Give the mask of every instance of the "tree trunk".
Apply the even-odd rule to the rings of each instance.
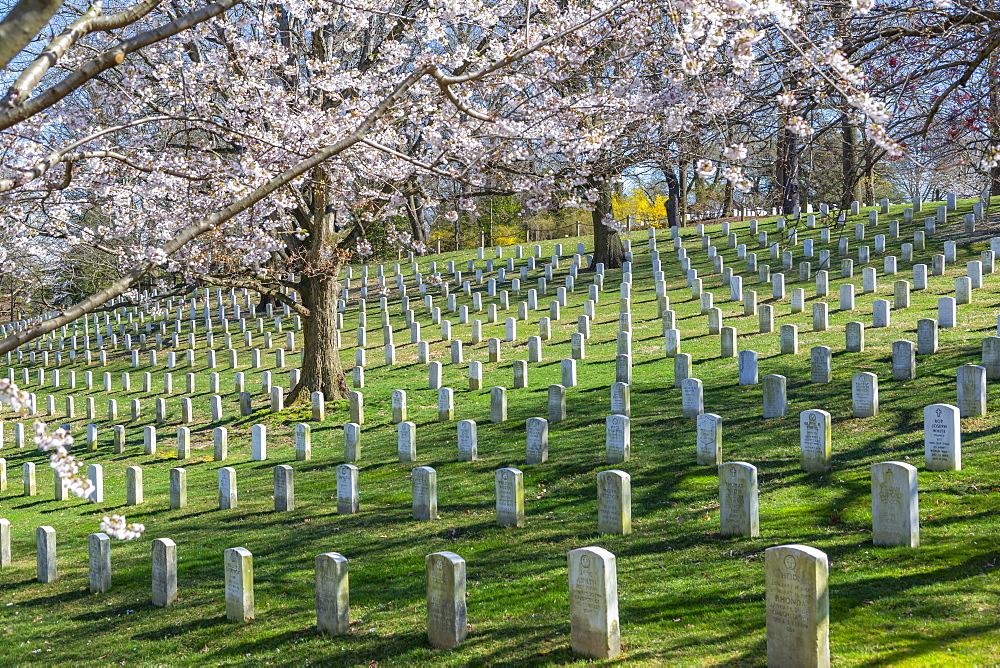
[[[673,168],[665,167],[663,169],[668,191],[668,198],[665,206],[668,224],[669,227],[679,227],[679,221],[680,181]]]
[[[420,194],[412,194],[407,197],[407,203],[406,210],[412,236],[415,242],[427,244],[427,236],[424,224],[424,216],[425,212],[423,204],[423,199]]]
[[[732,183],[727,180],[724,186],[724,197],[722,209],[722,217],[728,217],[732,215],[732,211],[734,207],[734,189]]]
[[[339,283],[336,277],[324,274],[315,276],[303,276],[298,284],[303,303],[311,313],[303,319],[303,346],[300,381],[290,392],[287,401],[289,405],[309,401],[311,392],[322,392],[326,401],[347,399],[348,390],[338,350],[335,345],[336,327],[336,312]]]
[[[791,215],[800,207],[799,174],[799,144],[797,136],[788,129],[784,128],[779,133],[778,148],[778,158],[776,168],[776,181],[780,189],[779,209],[783,215]]]
[[[594,241],[595,249],[593,263],[594,268],[599,263],[603,263],[606,270],[620,268],[624,259],[624,248],[618,232],[606,226],[603,222],[605,218],[613,216],[612,197],[610,187],[610,182],[606,179],[599,179],[591,177],[588,184],[598,189],[599,196],[592,214],[592,220],[594,231]]]
[[[679,226],[683,226],[686,224],[688,191],[688,171],[689,161],[683,158],[679,160],[678,168],[679,197],[678,202]]]
[[[300,272],[297,288],[303,304],[310,311],[303,323],[303,348],[299,382],[290,392],[287,398],[288,405],[309,401],[311,392],[323,392],[325,400],[344,400],[348,393],[338,349],[335,344],[337,303],[339,283],[337,279],[341,264],[339,260],[329,260],[331,250],[335,252],[339,241],[334,218],[328,211],[330,198],[329,181],[323,169],[317,168],[313,176],[312,198],[307,241],[308,246],[305,250],[306,263]]]
[[[990,145],[997,145],[1000,141],[1000,88],[995,83],[990,89],[989,95],[990,105],[990,113],[987,120],[990,136]],[[990,170],[987,188],[991,197],[1000,196],[1000,165]],[[989,71],[995,72],[1000,66],[1000,52],[994,50],[989,59]],[[989,209],[989,203],[985,206]]]
[[[846,209],[850,208],[851,201],[864,201],[864,187],[861,177],[858,152],[858,130],[851,120],[848,114],[843,114],[842,121],[842,186],[841,208]]]

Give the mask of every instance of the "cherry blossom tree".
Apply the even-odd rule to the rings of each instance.
[[[784,92],[786,132],[805,138],[813,131],[794,101],[831,88],[871,121],[867,134],[886,152],[902,151],[881,125],[890,118],[884,104],[865,92],[865,79],[835,42],[809,32],[798,5],[777,0],[716,0],[498,3],[451,0],[381,2],[321,0],[272,3],[140,0],[105,13],[102,4],[46,6],[21,0],[0,24],[5,93],[0,100],[0,230],[10,241],[48,239],[67,254],[84,247],[116,261],[120,276],[76,303],[0,341],[0,353],[51,331],[128,292],[152,273],[192,285],[247,286],[296,310],[305,319],[303,370],[290,401],[320,390],[332,399],[344,395],[343,373],[332,341],[339,269],[351,255],[366,256],[376,233],[401,250],[423,250],[415,222],[428,209],[445,216],[477,216],[476,194],[517,193],[529,212],[557,204],[593,211],[597,260],[613,267],[621,258],[617,224],[610,215],[610,189],[626,168],[648,158],[650,149],[710,129],[718,136],[760,74],[757,61],[773,57],[760,39],[774,33],[796,50],[797,90]],[[692,160],[697,178],[722,177],[737,188],[750,188],[740,164],[748,155],[743,144],[710,142]],[[78,474],[59,434],[50,437],[41,427],[38,437],[54,450],[53,465],[68,477]],[[420,186],[428,177],[457,184],[454,197],[438,197]],[[0,393],[17,405],[17,387],[5,383]],[[41,52],[31,50],[49,30],[55,34]],[[113,517],[108,522],[129,536],[124,520]],[[398,220],[410,220],[410,232],[394,226]],[[855,2],[856,13],[871,9]]]

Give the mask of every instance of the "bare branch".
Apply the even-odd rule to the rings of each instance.
[[[63,4],[63,0],[20,0],[0,23],[0,69],[6,68],[10,61],[22,51],[39,33]]]

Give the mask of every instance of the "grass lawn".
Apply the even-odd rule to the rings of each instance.
[[[598,545],[617,555],[623,663],[678,665],[762,665],[766,658],[763,551],[769,546],[798,543],[816,547],[830,556],[830,653],[836,665],[986,665],[1000,656],[1000,584],[995,573],[1000,537],[999,397],[991,389],[987,417],[963,419],[963,471],[927,472],[923,466],[923,406],[956,401],[956,367],[981,361],[981,340],[997,333],[1000,273],[988,275],[968,305],[959,306],[959,327],[940,330],[940,350],[919,358],[916,381],[892,381],[890,359],[892,341],[916,338],[916,320],[937,317],[937,298],[954,294],[954,279],[989,246],[989,230],[966,237],[961,218],[973,205],[965,200],[913,258],[928,265],[949,238],[958,241],[957,260],[892,316],[891,327],[871,329],[873,299],[892,299],[894,279],[912,280],[912,262],[899,259],[898,276],[885,276],[872,239],[903,215],[899,206],[856,243],[853,223],[867,221],[867,210],[847,221],[855,278],[841,279],[836,234],[821,244],[818,230],[800,229],[796,265],[806,237],[831,253],[829,331],[811,331],[815,284],[787,271],[788,297],[775,301],[714,225],[706,228],[726,262],[775,312],[775,332],[763,334],[713,274],[693,225],[682,230],[688,254],[743,349],[759,352],[761,377],[775,372],[787,376],[789,409],[785,418],[762,419],[762,386],[738,386],[736,358],[724,358],[682,275],[666,229],[657,233],[668,293],[695,376],[704,382],[705,410],[723,418],[723,460],[752,462],[759,474],[760,538],[721,537],[716,470],[695,464],[695,420],[681,418],[680,390],[673,387],[673,359],[665,357],[645,230],[631,235],[635,264],[632,293],[631,462],[613,467],[605,463],[605,425],[614,373],[620,270],[608,271],[575,387],[567,390],[567,420],[550,424],[548,463],[525,465],[525,419],[547,416],[547,387],[558,381],[593,275],[582,271],[539,362],[529,365],[529,387],[513,389],[512,360],[527,359],[527,343],[569,269],[565,256],[529,321],[518,323],[518,342],[503,344],[501,362],[488,363],[486,338],[504,336],[504,323],[542,272],[542,261],[496,323],[487,323],[483,285],[483,342],[470,344],[471,326],[452,318],[452,337],[465,340],[465,363],[455,366],[403,263],[412,307],[435,359],[443,362],[443,385],[455,389],[455,419],[477,420],[479,461],[458,463],[456,423],[437,421],[437,395],[406,331],[395,290],[390,302],[398,364],[385,367],[377,299],[370,298],[359,514],[339,516],[335,505],[336,467],[343,462],[343,424],[349,420],[346,402],[329,402],[324,423],[312,423],[312,460],[295,461],[294,426],[311,418],[308,406],[271,414],[241,333],[229,323],[240,366],[230,370],[217,323],[218,369],[206,369],[204,329],[198,321],[195,393],[185,393],[184,335],[156,455],[143,455],[142,427],[154,424],[153,399],[161,395],[166,349],[159,352],[159,366],[132,368],[129,352],[109,349],[107,365],[64,362],[60,388],[37,384],[36,363],[12,364],[18,384],[25,366],[44,417],[46,395],[57,395],[54,425],[69,421],[83,451],[84,396],[95,397],[100,448],[83,459],[105,465],[105,508],[148,526],[142,539],[112,544],[113,586],[107,594],[91,595],[87,583],[87,534],[97,531],[102,512],[82,500],[54,501],[46,454],[12,447],[13,418],[8,410],[4,446],[9,485],[0,495],[0,515],[12,521],[12,564],[0,572],[0,662],[74,665],[237,664],[362,665],[571,664],[566,553],[577,546]],[[872,547],[870,466],[895,459],[919,469],[921,547],[916,549]],[[430,650],[426,634],[424,556],[443,549],[456,552],[467,561],[469,638],[454,650]],[[331,638],[315,631],[314,556],[332,550],[349,558],[352,634]],[[223,550],[239,545],[254,553],[257,618],[245,625],[225,620]],[[596,474],[611,467],[632,475],[632,534],[598,536]],[[816,407],[833,415],[833,468],[823,475],[800,470],[798,413]],[[178,544],[178,601],[166,609],[150,603],[150,540],[168,536]],[[510,465],[524,471],[526,527],[498,528],[494,510],[494,470]],[[437,469],[439,519],[420,523],[411,519],[411,468],[420,465]],[[398,464],[390,398],[393,389],[406,389],[410,419],[417,424],[417,462]],[[875,418],[851,418],[851,375],[860,370],[879,375],[881,412]],[[59,578],[49,585],[36,582],[34,529],[42,524],[57,529]],[[281,463],[295,467],[295,511],[273,512],[272,468]],[[178,462],[173,446],[183,396],[194,398],[191,458]],[[833,382],[810,384],[809,348],[817,344],[833,349]],[[217,469],[236,468],[240,504],[233,510],[218,510]],[[125,468],[144,468],[145,503],[125,509]],[[187,469],[188,506],[169,510],[169,468]],[[861,294],[860,245],[869,245],[880,280],[875,294]],[[353,367],[358,308],[353,300],[344,316],[343,361]],[[508,421],[490,424],[489,391],[495,385],[508,387]],[[845,325],[852,320],[867,323],[865,352],[845,353]],[[268,461],[250,461],[250,426],[268,426]],[[243,371],[257,412],[240,418],[233,371]],[[799,325],[799,355],[780,355],[778,328],[787,322]],[[421,271],[453,259],[468,281],[476,278],[464,265],[474,251],[421,258]],[[218,372],[226,417],[211,422],[209,372]],[[38,496],[21,496],[21,465],[32,460],[38,467]],[[261,355],[276,384],[288,387],[288,369],[299,365],[298,351],[289,353],[285,370],[274,369],[274,354]],[[229,428],[229,460],[213,462],[212,431],[220,425]],[[768,259],[743,221],[731,228],[774,271],[782,261]],[[885,255],[897,255],[928,212],[887,241]],[[859,287],[855,310],[839,311],[839,286],[848,281]],[[483,361],[483,388],[468,390],[469,360]],[[112,449],[112,425],[125,424],[127,452],[117,456]],[[791,289],[805,288],[805,311],[790,314]],[[63,415],[65,394],[76,397],[76,418]],[[141,419],[128,422],[131,399],[142,401]],[[107,419],[108,398],[118,399],[119,418]],[[112,372],[113,392],[103,392],[101,373]],[[83,371],[94,373],[94,391],[83,389]],[[152,373],[152,392],[143,392],[141,373]],[[131,390],[121,391],[122,372],[131,372]],[[774,218],[759,224],[777,240]],[[76,370],[77,389],[67,388],[67,371]],[[564,256],[584,240],[564,239]],[[542,257],[551,257],[556,242],[543,242]],[[255,347],[264,341],[250,320]],[[459,305],[473,300],[457,289]],[[435,289],[435,306],[447,306]]]

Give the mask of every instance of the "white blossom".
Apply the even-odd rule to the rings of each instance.
[[[716,165],[712,161],[705,159],[699,159],[695,164],[695,171],[698,177],[704,179],[711,178],[716,173],[717,169]]]

